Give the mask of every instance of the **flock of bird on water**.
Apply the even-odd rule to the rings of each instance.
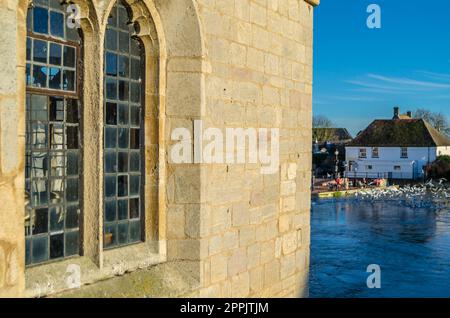
[[[431,180],[423,184],[409,185],[398,187],[376,188],[369,189],[365,189],[355,193],[355,199],[360,200],[372,202],[391,200],[399,201],[408,206],[414,208],[436,207],[439,209],[444,209],[450,211],[450,188],[446,179],[442,178],[437,181]]]

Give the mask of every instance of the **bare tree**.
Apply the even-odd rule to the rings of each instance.
[[[417,109],[414,113],[414,118],[419,118],[423,119],[429,123],[437,130],[442,133],[448,135],[446,136],[450,136],[450,126],[447,119],[443,113],[439,112],[433,112],[429,110],[420,108],[422,109]]]
[[[413,116],[414,118],[418,118],[423,119],[428,122],[431,123],[431,122],[433,115],[431,111],[426,109],[420,108],[415,111]]]
[[[449,135],[450,131],[449,123],[448,122],[446,117],[441,113],[435,113],[433,117],[432,123],[433,125],[439,132]]]
[[[317,141],[316,140],[320,142],[329,141],[332,136],[333,138],[333,131],[330,129],[326,129],[328,128],[332,128],[333,124],[331,120],[327,117],[322,115],[316,115],[318,116],[313,116],[313,141]]]
[[[332,121],[327,117],[322,115],[317,115],[313,116],[313,128],[331,128],[333,125]]]

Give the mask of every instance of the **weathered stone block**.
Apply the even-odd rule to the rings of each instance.
[[[211,283],[216,283],[226,279],[227,277],[227,259],[225,255],[220,254],[215,256],[211,257],[211,263],[210,267],[211,277]]]
[[[268,263],[264,265],[264,288],[277,288],[275,287],[280,278],[280,264],[278,260],[274,259]]]
[[[287,255],[294,252],[297,248],[297,232],[293,232],[283,235],[283,241],[282,245],[283,249],[283,254],[286,255]]]
[[[249,288],[250,284],[249,274],[250,273],[246,272],[236,276],[233,276],[232,281],[232,297],[244,297],[248,295],[249,295],[250,287]]]
[[[250,271],[250,293],[256,293],[262,290],[264,281],[264,266],[260,266],[251,270]]]
[[[261,244],[259,243],[255,243],[247,247],[248,267],[249,269],[259,265],[260,264],[261,254]]]
[[[281,181],[280,192],[280,193],[282,196],[295,195],[296,191],[296,182],[294,181],[283,181],[282,183]]]
[[[228,275],[229,277],[233,277],[240,273],[245,272],[247,269],[247,251],[245,247],[234,250],[234,251],[231,252],[231,256],[228,260]]]

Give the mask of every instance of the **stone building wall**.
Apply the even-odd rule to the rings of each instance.
[[[110,0],[74,0],[82,9],[82,26],[84,38],[84,145],[85,149],[83,189],[84,199],[84,255],[78,258],[25,269],[23,226],[24,200],[24,97],[26,0],[4,0],[0,5],[0,59],[7,62],[0,65],[0,296],[37,296],[53,294],[64,296],[159,296],[157,291],[132,285],[137,280],[141,285],[156,284],[169,295],[229,297],[262,296],[306,296],[309,264],[312,86],[312,30],[313,8],[319,0],[126,0],[141,27],[140,36],[145,45],[147,66],[145,130],[146,158],[146,243],[110,251],[102,250],[102,168],[97,164],[103,155],[102,149],[103,97],[102,89],[103,39],[108,13],[113,4]],[[170,134],[175,128],[184,127],[192,132],[195,120],[201,120],[204,128],[279,128],[280,164],[275,174],[261,174],[261,164],[208,164],[204,163],[176,164],[168,157],[174,144]],[[92,285],[64,292],[67,266],[73,263],[81,268],[81,284]],[[110,284],[117,278],[94,284],[97,280],[124,274],[115,286]]]
[[[199,12],[207,55],[208,70],[205,75],[205,126],[222,127],[275,127],[280,129],[280,168],[277,174],[261,174],[259,165],[215,165],[205,166],[205,177],[206,189],[203,196],[204,211],[202,215],[206,255],[202,263],[203,279],[202,287],[196,295],[205,296],[219,295],[228,297],[263,296],[293,296],[305,294],[309,262],[310,156],[312,69],[312,6],[304,1],[291,1],[261,0],[249,1],[205,0],[199,2]]]

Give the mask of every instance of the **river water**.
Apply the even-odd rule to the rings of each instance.
[[[350,199],[312,201],[311,228],[311,255],[309,292],[312,297],[450,297],[450,210],[435,207],[421,208],[412,208],[404,205],[399,201],[366,202]],[[366,282],[371,273],[365,272],[370,264],[380,265],[381,288],[368,288]]]

